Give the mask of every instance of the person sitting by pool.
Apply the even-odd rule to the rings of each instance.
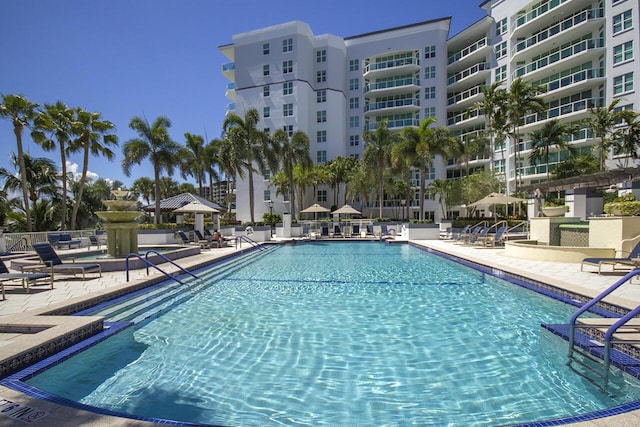
[[[212,235],[212,240],[217,242],[217,247],[220,248],[224,246],[224,238],[222,232],[218,230],[214,230],[213,237]]]

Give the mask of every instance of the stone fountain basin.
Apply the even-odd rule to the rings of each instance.
[[[114,223],[133,222],[144,215],[144,213],[139,211],[99,211],[94,213],[102,220],[109,223]]]
[[[109,211],[128,211],[136,207],[137,203],[136,201],[124,200],[103,200],[103,204],[106,206]]]

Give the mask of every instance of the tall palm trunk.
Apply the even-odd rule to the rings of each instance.
[[[86,179],[88,171],[89,151],[89,142],[87,137],[84,142],[83,168],[78,190],[77,199],[74,204],[72,213],[71,222],[71,230],[76,230],[77,224],[77,216],[82,199],[84,188],[86,183]]]
[[[14,120],[14,133],[16,137],[18,156],[18,160],[21,179],[21,185],[23,196],[23,200],[26,218],[26,226],[27,232],[32,232],[32,225],[30,208],[28,187],[26,171],[22,141],[22,125]]]
[[[155,196],[154,205],[155,203],[154,216],[155,214],[154,223],[157,225],[161,223],[160,219],[161,211],[161,196],[160,185],[158,185],[160,182],[160,168],[156,165],[154,165],[154,179],[156,183],[155,188],[155,192],[154,198]]]
[[[67,177],[66,156],[64,144],[60,143],[60,151],[62,164],[61,166],[62,170],[61,174],[62,186],[61,211],[61,222],[60,226],[63,231],[66,229],[67,209]]]
[[[248,169],[249,191],[249,203],[251,222],[253,223],[255,222],[254,207],[254,191],[253,172],[253,168],[251,164]]]

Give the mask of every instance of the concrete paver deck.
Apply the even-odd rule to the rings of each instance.
[[[485,265],[537,280],[587,296],[595,296],[612,284],[622,273],[598,275],[594,273],[580,271],[580,264],[574,264],[525,260],[506,257],[501,249],[485,249],[455,244],[449,241],[430,240],[413,242],[429,248]],[[73,299],[82,298],[126,284],[125,272],[103,273],[103,278],[92,278],[85,281],[79,280],[56,280],[55,289],[51,290],[44,287],[36,287],[28,294],[18,287],[7,288],[7,299],[0,302],[0,323],[10,322],[12,318],[21,318],[33,310],[37,311],[69,302]],[[0,387],[0,399],[4,398],[32,407],[46,411],[48,415],[41,420],[29,424],[36,427],[61,426],[146,426],[154,424],[114,417],[104,416],[84,411],[73,409],[30,397],[5,387]],[[577,424],[581,426],[617,426],[640,425],[640,410],[639,411]],[[179,264],[188,268],[232,254],[235,248],[223,248],[205,251],[199,255],[179,260]],[[630,308],[640,304],[640,284],[632,284],[621,288],[612,302]],[[131,271],[131,284],[158,277],[160,273],[152,271],[148,277],[145,269]],[[19,338],[21,334],[13,333],[0,333],[0,348]],[[16,420],[0,415],[0,427],[16,425]],[[163,263],[162,268],[170,272],[177,270]]]

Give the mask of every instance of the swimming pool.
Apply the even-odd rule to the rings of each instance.
[[[530,422],[593,411],[640,398],[637,381],[616,375],[616,396],[605,395],[566,367],[566,343],[541,333],[540,323],[566,323],[574,308],[406,245],[370,243],[314,243],[281,247],[270,254],[233,267],[218,266],[198,273],[206,283],[189,283],[182,292],[187,296],[169,310],[163,304],[145,308],[143,299],[134,303],[144,310],[119,311],[110,306],[102,310],[119,323],[131,317],[148,318],[31,379],[28,383],[60,396],[110,410],[143,416],[222,425],[266,425],[273,424],[344,425],[348,424],[493,425]],[[187,289],[203,288],[189,295]]]

